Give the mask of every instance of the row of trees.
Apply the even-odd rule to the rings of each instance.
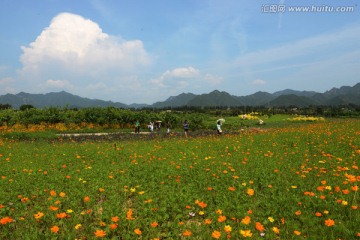
[[[143,109],[139,110],[131,109],[120,109],[112,107],[102,108],[98,107],[78,109],[61,108],[57,107],[51,107],[43,109],[38,109],[30,105],[22,105],[19,110],[13,109],[8,105],[4,105],[0,104],[0,126],[11,126],[18,123],[27,126],[31,124],[39,124],[43,123],[52,124],[60,123],[69,124],[80,124],[84,123],[110,127],[115,125],[125,128],[131,128],[138,119],[144,127],[151,121],[155,121],[159,120],[165,123],[169,122],[173,128],[181,127],[184,120],[190,121],[193,129],[199,129],[204,127],[204,119],[210,115],[218,117],[235,116],[251,112],[257,112],[262,115],[287,114],[310,115],[313,116],[336,117],[344,116],[351,117],[356,117],[360,116],[360,106],[322,107],[309,107],[305,108],[287,107],[277,108],[255,107],[223,108],[198,108],[186,107],[169,110],[151,109]]]
[[[0,126],[12,126],[15,124],[21,124],[27,126],[34,124],[40,124],[44,123],[49,124],[55,124],[59,123],[80,125],[84,123],[89,124],[94,124],[106,127],[119,126],[123,128],[132,128],[137,120],[141,123],[142,127],[146,127],[150,122],[161,121],[164,123],[169,123],[175,127],[181,127],[184,120],[191,121],[193,129],[198,129],[203,127],[204,114],[187,112],[173,111],[153,111],[149,109],[145,110],[138,110],[120,109],[112,107],[102,108],[98,107],[79,109],[72,109],[52,107],[43,109],[39,109],[29,106],[25,106],[17,110],[9,108],[0,110]]]

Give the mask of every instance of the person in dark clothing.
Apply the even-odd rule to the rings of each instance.
[[[185,137],[188,137],[189,124],[186,119],[183,124],[184,129]]]

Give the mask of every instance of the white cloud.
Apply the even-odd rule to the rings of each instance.
[[[197,88],[201,86],[201,88],[205,88],[209,86],[214,86],[218,85],[223,82],[223,78],[219,76],[208,74],[201,73],[200,70],[193,67],[183,67],[165,71],[160,77],[151,80],[150,83],[157,87],[164,88],[175,88],[180,91],[189,86],[193,88]]]
[[[253,81],[252,84],[255,85],[265,85],[266,83],[266,81],[261,79],[257,79]]]
[[[200,75],[200,71],[197,69],[193,67],[180,67],[182,68],[177,68],[170,70],[165,71],[161,76],[155,79],[152,79],[150,82],[158,87],[164,88],[171,87],[178,87],[182,88],[187,86],[188,85],[187,81],[192,80]]]
[[[44,88],[64,87],[72,87],[80,89],[85,89],[87,85],[95,86],[101,80],[111,88],[112,85],[121,85],[122,77],[126,78],[126,76],[133,73],[146,66],[151,62],[150,57],[144,48],[142,41],[138,40],[125,40],[118,37],[111,36],[103,32],[97,23],[78,15],[67,13],[62,13],[53,18],[50,25],[42,31],[40,35],[27,47],[22,47],[23,53],[20,59],[23,66],[19,73],[21,79],[35,89],[40,86]],[[54,79],[68,79],[66,80],[52,80]],[[121,89],[126,91],[126,86]]]
[[[172,77],[179,78],[190,78],[195,77],[199,75],[199,70],[192,67],[185,67],[181,68],[178,68],[171,70],[166,71],[163,75],[164,78],[168,78]]]
[[[67,80],[54,80],[50,79],[45,82],[45,87],[48,88],[53,88],[57,90],[72,89],[73,87],[73,85]]]

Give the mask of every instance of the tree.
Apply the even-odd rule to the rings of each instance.
[[[20,106],[20,110],[23,111],[30,109],[35,108],[33,105],[29,104],[25,104]]]

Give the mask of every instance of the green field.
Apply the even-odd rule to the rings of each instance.
[[[0,239],[93,239],[98,237],[108,239],[210,239],[214,238],[225,239],[360,239],[359,191],[360,133],[360,119],[329,120],[312,123],[282,123],[274,116],[266,120],[267,125],[259,129],[248,128],[231,135],[196,137],[186,138],[182,136],[146,140],[136,139],[122,141],[50,139],[21,141],[2,138],[0,142]],[[226,123],[234,129],[240,129],[242,125],[234,126],[229,119]]]

